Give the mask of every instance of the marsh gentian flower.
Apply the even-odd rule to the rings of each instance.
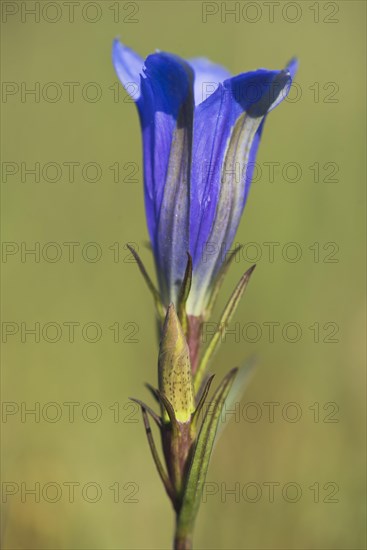
[[[286,70],[273,71],[262,69],[232,77],[227,70],[202,58],[186,61],[172,54],[159,52],[149,55],[145,61],[133,51],[116,40],[113,47],[113,63],[118,76],[126,90],[135,101],[139,112],[143,138],[144,184],[147,223],[155,259],[160,291],[164,305],[176,304],[187,261],[187,251],[191,254],[193,265],[192,285],[186,308],[189,316],[203,316],[217,276],[235,236],[248,195],[258,148],[266,116],[273,109],[287,96],[296,66],[292,61]]]

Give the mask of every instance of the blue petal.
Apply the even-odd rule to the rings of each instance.
[[[194,88],[195,106],[201,103],[206,99],[217,89],[220,83],[229,78],[230,78],[231,74],[228,70],[220,65],[215,64],[205,58],[194,58],[189,60],[189,63],[194,70],[195,75]]]
[[[139,95],[134,97],[139,111],[143,140],[144,178],[145,201],[147,222],[154,253],[161,292],[167,306],[171,301],[176,302],[177,295],[185,270],[189,245],[189,186],[192,144],[192,135],[194,100],[193,95],[193,70],[185,61],[174,55],[161,52],[149,56],[144,63],[132,50],[115,42],[113,49],[114,66],[123,85],[134,82],[139,84]]]
[[[293,81],[298,68],[298,62],[297,58],[292,58],[290,62],[288,64],[286,68],[286,69],[290,74]]]
[[[146,178],[153,183],[146,188],[146,200],[151,200],[155,209],[155,225],[152,231],[152,240],[160,281],[160,285],[166,304],[177,301],[177,297],[184,274],[187,261],[187,252],[189,248],[189,194],[192,145],[194,100],[193,95],[193,73],[191,68],[180,58],[166,54],[160,53],[148,57],[145,65],[144,78],[142,82],[142,98],[150,97],[149,108],[145,103],[142,115]]]
[[[136,52],[120,43],[118,39],[115,39],[113,43],[112,57],[114,68],[119,79],[127,91],[134,101],[138,101],[140,96],[140,77],[143,67],[144,61]]]
[[[289,72],[283,71],[269,71],[261,69],[257,71],[243,74],[227,80],[205,101],[195,109],[192,171],[191,177],[190,236],[190,251],[193,257],[194,271],[192,296],[202,296],[188,302],[189,313],[196,314],[202,309],[207,296],[203,296],[202,288],[209,290],[227,251],[231,245],[240,220],[249,189],[253,169],[246,168],[249,163],[254,163],[266,114],[282,101],[290,89],[291,79]]]

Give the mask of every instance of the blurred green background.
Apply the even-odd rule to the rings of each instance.
[[[196,548],[277,549],[364,549],[365,381],[364,377],[365,185],[365,2],[275,2],[273,16],[267,2],[146,2],[74,2],[74,18],[66,2],[2,2],[2,237],[3,241],[2,350],[3,414],[2,421],[3,549],[111,549],[170,548],[174,517],[150,456],[139,412],[128,401],[130,395],[150,400],[142,383],[156,383],[157,348],[152,301],[134,263],[130,262],[124,243],[136,242],[149,270],[154,270],[147,242],[143,203],[140,131],[135,108],[118,85],[111,63],[111,41],[117,36],[144,56],[158,48],[187,57],[206,56],[237,73],[261,67],[280,68],[295,54],[301,61],[292,96],[269,116],[258,156],[261,173],[253,185],[236,242],[255,243],[232,268],[221,294],[217,314],[235,283],[257,254],[258,267],[231,326],[236,333],[227,337],[212,367],[219,377],[255,352],[259,367],[217,447],[207,478],[206,499],[200,510],[195,538]],[[38,322],[40,337],[27,333]],[[272,181],[267,163],[277,163]],[[267,323],[277,323],[272,340]],[[39,176],[26,172],[38,163]],[[274,243],[274,260],[269,256],[269,242]],[[274,498],[269,498],[269,484],[274,487]],[[37,255],[24,253],[34,247]]]

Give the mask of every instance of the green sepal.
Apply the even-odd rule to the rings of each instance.
[[[210,360],[219,347],[222,337],[237,307],[246,288],[250,278],[256,266],[254,265],[245,272],[238,283],[222,313],[218,327],[207,347],[201,359],[197,370],[195,374],[194,381],[195,392],[197,392],[200,388],[206,368]]]
[[[158,317],[163,323],[166,313],[165,308],[163,304],[159,293],[148,274],[142,261],[135,249],[129,244],[126,245],[130,251],[137,263],[140,271],[153,297]]]
[[[173,504],[176,500],[176,496],[171,482],[162,464],[154,442],[153,436],[149,421],[148,412],[151,414],[152,410],[140,400],[132,399],[140,405],[142,412],[143,420],[148,442],[152,455],[155,464],[160,477],[167,493]],[[153,417],[155,421],[156,420],[154,415]]]
[[[217,389],[211,402],[212,406],[208,408],[204,417],[191,459],[187,475],[186,475],[181,506],[177,522],[177,533],[179,537],[184,537],[192,533],[195,520],[200,504],[203,485],[205,481],[211,454],[223,406],[237,372],[236,368],[230,371],[223,380]]]
[[[182,326],[183,331],[185,334],[187,333],[188,325],[186,310],[186,303],[190,292],[192,280],[192,259],[191,255],[187,252],[188,259],[187,263],[184,277],[182,282],[178,299],[178,307],[177,309],[178,317]]]
[[[185,423],[189,421],[195,408],[194,399],[193,383],[189,353],[187,341],[173,304],[168,307],[165,321],[162,332],[162,336],[160,344],[158,366],[159,390],[168,400],[174,411],[175,417],[178,422]],[[167,412],[163,408],[162,415],[164,421],[168,421]]]

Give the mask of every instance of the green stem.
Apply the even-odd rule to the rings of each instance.
[[[176,526],[173,550],[192,550],[192,533],[187,533],[189,532],[184,531],[180,525],[179,519],[177,516]]]

